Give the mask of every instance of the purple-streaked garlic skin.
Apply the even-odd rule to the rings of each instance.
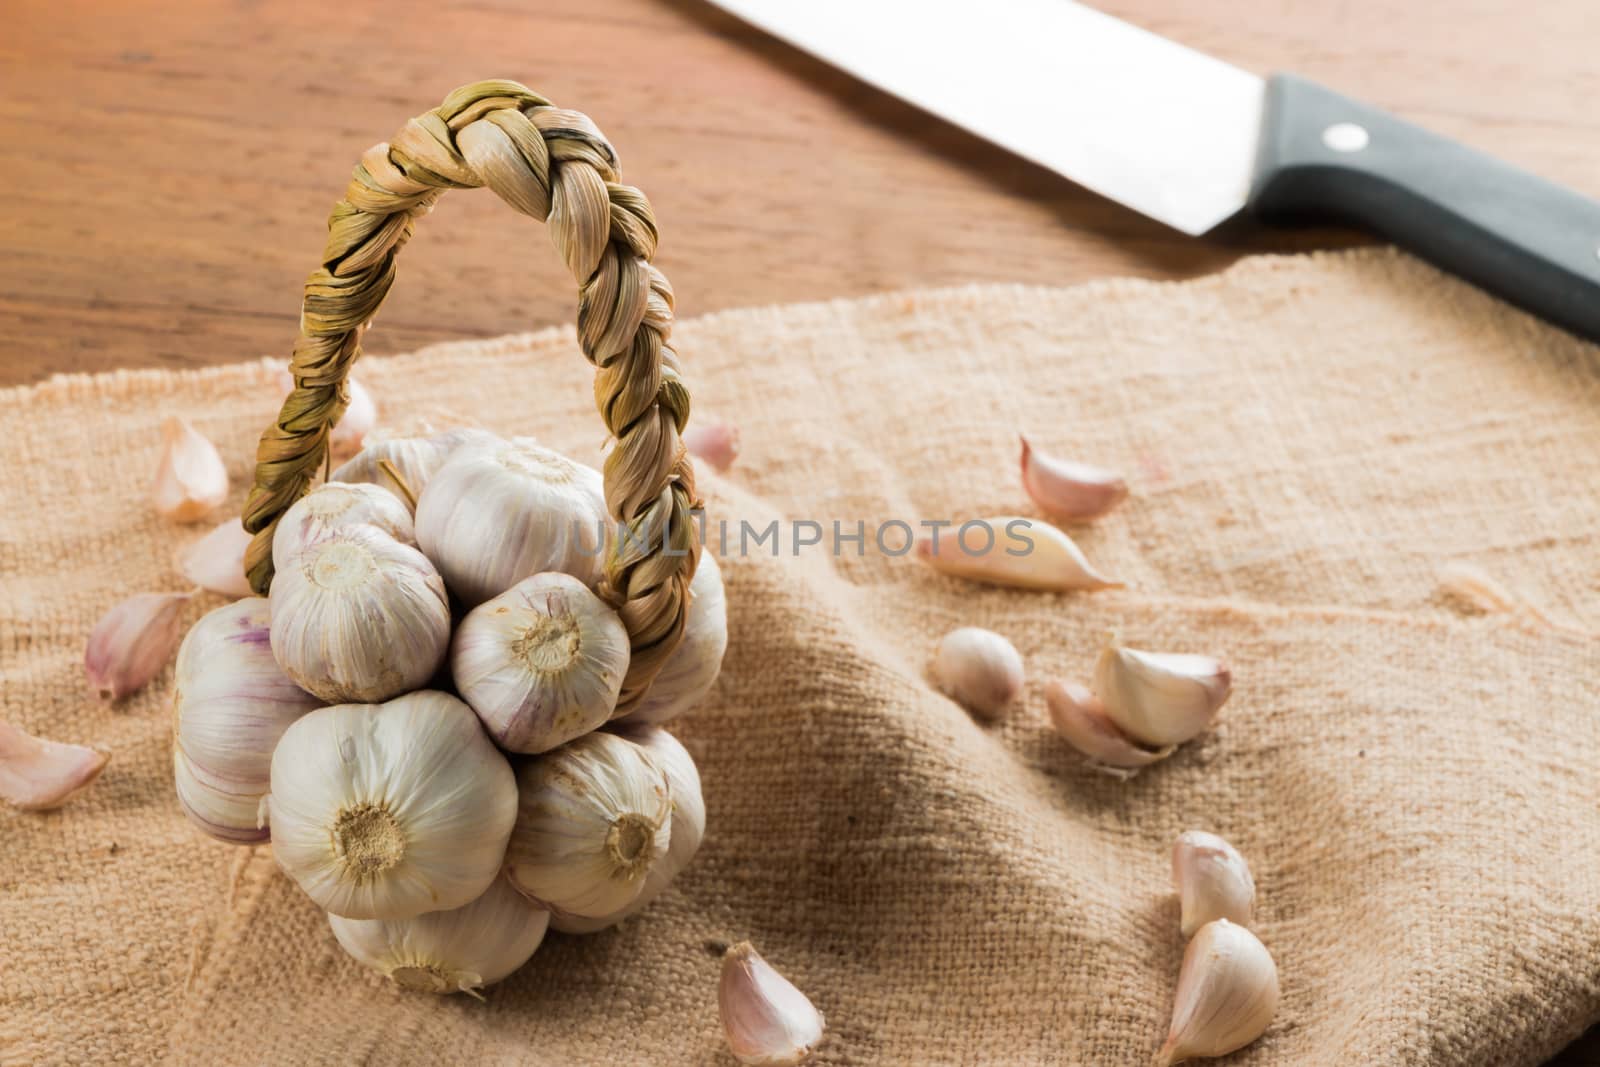
[[[1125,777],[1170,755],[1175,750],[1171,746],[1159,749],[1148,748],[1129,737],[1106,715],[1102,702],[1086,687],[1070,681],[1053,680],[1045,684],[1044,694],[1050,719],[1055,730],[1077,750],[1107,772]]]
[[[84,661],[86,679],[103,700],[117,700],[143,688],[165,667],[180,639],[182,612],[191,595],[187,593],[142,593],[126,598],[107,611],[94,626],[86,643]]]
[[[110,757],[89,747],[36,737],[0,718],[0,798],[23,811],[47,811],[59,808],[94,782],[105,768]]]
[[[763,959],[748,941],[732,946],[724,956],[718,991],[719,1010],[729,1048],[736,1059],[748,1067],[793,1067],[805,1061],[822,1042],[826,1021],[807,996]]]
[[[270,647],[270,605],[266,598],[249,597],[209,612],[191,628],[179,650],[173,697],[175,782],[181,805],[197,827],[219,840],[245,844],[268,838],[263,801],[270,788],[270,762],[275,746],[290,724],[323,702],[294,683],[279,666]]]
[[[1030,498],[1050,517],[1065,522],[1087,522],[1105,515],[1119,505],[1128,496],[1128,486],[1122,477],[1109,470],[1061,458],[1034,448],[1026,437],[1019,435],[1021,447],[1020,466],[1022,483]]]

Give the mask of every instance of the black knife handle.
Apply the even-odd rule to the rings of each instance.
[[[1251,198],[1252,209],[1264,219],[1325,216],[1359,224],[1505,299],[1591,340],[1600,340],[1600,203],[1295,76],[1275,75],[1267,83],[1261,140]]]

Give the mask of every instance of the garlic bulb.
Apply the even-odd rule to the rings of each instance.
[[[714,556],[707,551],[702,553],[696,573],[690,584],[690,601],[683,638],[654,680],[642,699],[629,711],[618,717],[620,723],[664,723],[697,706],[711,689],[719,675],[728,640],[726,600],[720,568]]]
[[[1120,587],[1121,583],[1107,577],[1093,567],[1072,539],[1059,529],[1037,520],[1013,516],[1000,516],[936,529],[932,537],[919,539],[915,546],[916,557],[940,573],[1001,586],[1056,591],[1097,590]]]
[[[644,748],[665,772],[672,801],[669,842],[666,856],[650,868],[639,896],[619,911],[607,916],[594,918],[557,914],[552,917],[552,925],[561,932],[574,934],[591,933],[610,926],[638,912],[659,895],[693,859],[704,836],[706,814],[698,771],[691,756],[681,743],[665,730],[655,726],[623,728],[622,735]]]
[[[1172,864],[1174,884],[1180,896],[1182,933],[1188,937],[1205,924],[1216,919],[1226,919],[1246,927],[1251,923],[1255,894],[1255,885],[1246,861],[1230,844],[1215,834],[1199,831],[1187,831],[1178,838],[1173,851]]]
[[[115,700],[143,688],[163,668],[179,642],[182,610],[192,594],[146,593],[132,596],[116,604],[98,620],[86,643],[84,662],[86,678],[102,699]]]
[[[940,641],[935,651],[934,674],[941,689],[968,710],[986,718],[995,718],[1020,695],[1024,684],[1024,668],[1021,656],[1009,641],[997,633],[977,627],[962,627],[948,633]]]
[[[475,606],[533,574],[554,571],[570,574],[591,588],[601,576],[607,545],[608,522],[600,473],[521,437],[510,442],[476,442],[460,446],[430,480],[415,509],[418,545],[436,563],[450,591],[468,607]]]
[[[399,499],[375,485],[364,483],[329,482],[318,486],[291,506],[280,519],[273,536],[272,554],[275,570],[284,570],[306,546],[332,531],[363,524],[375,527],[396,541],[414,547],[416,543],[411,513]]]
[[[1232,691],[1230,670],[1215,658],[1199,655],[1156,653],[1122,647],[1113,636],[1099,658],[1095,673],[1095,687],[1109,718],[1133,739],[1151,748],[1183,743],[1203,732]]]
[[[269,645],[269,601],[252,596],[214,610],[200,619],[188,632],[178,652],[173,699],[174,735],[174,774],[181,807],[198,828],[221,841],[252,842],[268,839],[262,804],[269,789],[271,757],[287,726],[322,702],[293,683],[278,666]]]
[[[54,741],[34,736],[0,718],[0,797],[21,810],[32,811],[52,810],[61,806],[96,780],[108,762],[110,756],[85,746]]]
[[[529,577],[469,612],[458,626],[451,647],[451,670],[456,687],[501,747],[521,753],[541,753],[589,732],[611,717],[630,658],[630,640],[620,617],[576,578],[556,572]]]
[[[185,419],[173,415],[162,422],[161,429],[164,444],[153,489],[154,508],[164,517],[179,522],[193,522],[204,518],[225,501],[229,490],[229,481],[225,466],[215,446]]]
[[[1271,1022],[1280,995],[1276,966],[1265,946],[1246,928],[1220,918],[1201,927],[1188,946],[1183,959],[1168,1038],[1158,1053],[1156,1064],[1161,1067],[1197,1057],[1218,1057],[1239,1049],[1259,1037]]]
[[[718,992],[719,1009],[730,1051],[740,1063],[757,1067],[792,1067],[805,1061],[821,1042],[825,1027],[824,1017],[804,994],[766,962],[748,941],[733,945],[724,956]]]
[[[1128,493],[1127,483],[1115,473],[1085,464],[1069,461],[1035,450],[1024,435],[1021,439],[1021,472],[1023,485],[1031,499],[1047,514],[1062,521],[1081,522],[1100,517],[1113,509],[1125,499]]]
[[[277,573],[270,590],[272,650],[280,665],[297,684],[327,701],[379,702],[428,683],[445,657],[450,635],[450,612],[443,582],[426,556],[367,525],[334,530],[307,546]]]
[[[1072,682],[1054,681],[1046,683],[1044,694],[1051,721],[1056,731],[1076,749],[1095,763],[1102,771],[1117,777],[1131,777],[1138,769],[1162,760],[1175,751],[1175,746],[1154,749],[1146,747],[1123,732],[1106,714],[1102,702],[1084,686]]]
[[[269,807],[273,854],[281,868],[319,905],[335,915],[363,919],[400,919],[468,904],[487,890],[499,871],[517,811],[517,783],[507,760],[493,745],[469,707],[454,697],[437,691],[419,691],[379,705],[346,704],[312,711],[288,726],[271,758]]]
[[[597,918],[615,915],[641,894],[651,869],[666,858],[670,841],[672,802],[667,776],[652,756],[637,744],[611,733],[595,732],[522,764],[518,770],[519,812],[506,855],[506,870],[513,886],[538,904],[573,916]]]
[[[457,448],[469,442],[498,441],[493,434],[479,428],[463,427],[423,436],[398,436],[368,443],[358,455],[334,470],[329,480],[333,482],[374,484],[388,492],[405,505],[409,513],[415,510],[416,501],[433,475]]]
[[[188,580],[208,591],[235,598],[250,596],[252,592],[244,572],[244,556],[252,537],[243,527],[239,518],[224,521],[185,550],[180,560],[180,569]]]
[[[406,989],[441,994],[464,992],[477,997],[479,988],[502,980],[528,960],[543,940],[550,914],[530,903],[498,877],[480,897],[460,907],[395,920],[355,919],[329,914],[329,922],[337,941],[354,959]]]

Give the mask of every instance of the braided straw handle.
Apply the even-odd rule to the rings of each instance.
[[[596,405],[616,443],[603,465],[607,510],[630,531],[609,557],[599,592],[617,609],[631,637],[632,657],[617,706],[620,714],[638,701],[681,639],[700,545],[691,512],[696,506],[692,465],[679,437],[689,417],[690,399],[675,352],[668,346],[674,297],[667,279],[651,264],[658,240],[650,204],[638,189],[617,182],[617,154],[586,115],[557,107],[515,81],[481,81],[454,90],[438,107],[409,121],[392,141],[365,152],[342,199],[334,205],[321,265],[306,281],[300,331],[289,365],[296,383],[274,423],[260,437],[255,484],[244,508],[243,525],[255,535],[245,559],[250,586],[263,595],[272,583],[271,537],[282,514],[309,489],[327,454],[329,432],[346,408],[348,372],[361,353],[360,338],[394,281],[396,256],[410,236],[413,224],[448,189],[487,186],[518,212],[549,222],[554,243],[579,286],[577,330],[582,350],[594,367]]]

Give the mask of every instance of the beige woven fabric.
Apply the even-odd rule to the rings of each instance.
[[[145,498],[162,413],[184,412],[217,441],[241,481],[276,399],[263,366],[68,379],[0,394],[0,657],[2,714],[30,730],[108,747],[114,759],[91,792],[54,816],[0,811],[0,1060],[11,1062],[353,1063],[725,1063],[714,1002],[718,944],[748,936],[828,1014],[826,1064],[1145,1063],[1162,1038],[1181,950],[1167,849],[1184,828],[1219,831],[1251,859],[1260,893],[1259,932],[1280,964],[1283,1003],[1268,1034],[1235,1062],[1265,1064],[1537,1064],[1600,1015],[1600,519],[1600,361],[1595,351],[1395,252],[1251,260],[1220,276],[1179,285],[1116,282],[1066,290],[989,287],[715,315],[678,328],[700,415],[738,421],[745,453],[728,477],[704,479],[712,520],[910,521],[1023,512],[1014,432],[1127,471],[1134,497],[1080,541],[1128,590],[1075,597],[979,589],[880,554],[724,557],[732,635],[722,679],[707,704],[676,727],[702,766],[710,830],[698,860],[670,892],[621,930],[581,939],[552,935],[530,964],[481,1003],[404,994],[345,960],[317,911],[274,869],[268,848],[229,849],[190,831],[170,793],[168,675],[124,707],[104,708],[85,693],[79,661],[88,626],[122,594],[180,585],[170,560],[183,538],[151,516]],[[1097,776],[1047,730],[1038,686],[1051,675],[1085,676],[1108,627],[1138,646],[1224,652],[1235,666],[1236,692],[1214,732],[1129,783]],[[602,443],[585,363],[566,329],[362,362],[359,372],[390,416],[452,409],[594,460]],[[1011,635],[1031,665],[1026,702],[999,728],[983,728],[929,687],[925,660],[937,635],[963,622]],[[1470,615],[1438,593],[1438,568],[1452,560],[1476,563],[1543,610],[1555,626],[1515,614]]]

